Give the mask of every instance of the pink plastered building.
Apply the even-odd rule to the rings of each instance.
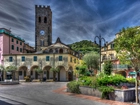
[[[2,64],[3,66],[3,54],[18,54],[23,53],[24,43],[25,42],[24,39],[22,39],[19,37],[12,34],[10,30],[4,28],[0,28],[0,66]]]

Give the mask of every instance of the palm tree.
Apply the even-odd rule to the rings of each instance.
[[[12,74],[12,82],[14,78],[13,77],[15,76],[15,72],[17,69],[17,67],[12,65],[7,67],[6,67],[5,71],[7,72],[11,72]]]
[[[43,75],[43,70],[42,69],[38,67],[38,68],[33,69],[41,76],[41,83],[43,79],[42,73]]]
[[[51,68],[50,71],[52,71],[54,74],[53,80],[55,81],[56,79],[55,80],[56,76],[56,72],[57,73],[61,70],[58,68]]]

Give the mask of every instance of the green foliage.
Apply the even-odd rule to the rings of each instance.
[[[114,88],[111,86],[102,86],[98,88],[100,92],[101,90],[102,94],[102,98],[109,99],[108,93],[109,95],[109,93],[114,91]]]
[[[97,82],[98,80],[98,85],[101,86],[113,85],[117,86],[118,85],[122,82],[123,83],[127,82],[126,78],[121,75],[115,74],[117,75],[113,75],[109,76],[107,75],[101,78],[98,78]]]
[[[106,75],[110,75],[112,71],[113,68],[112,63],[111,61],[106,61],[104,65],[104,72]]]
[[[53,67],[49,70],[56,73],[57,73],[61,70],[58,68],[53,68]]]
[[[79,73],[80,74],[84,75],[87,71],[87,66],[85,65],[78,65],[80,66],[76,66],[76,69]]]
[[[98,69],[99,67],[99,54],[95,52],[91,52],[86,54],[85,54],[83,58],[84,61],[89,69]]]
[[[137,70],[140,69],[140,48],[139,50],[140,42],[139,44],[140,40],[140,27],[135,27],[131,28],[125,28],[127,29],[123,28],[121,31],[119,37],[115,39],[115,50],[117,51],[118,55],[117,55],[119,59],[121,62],[121,63],[129,65],[131,65],[136,69],[137,67]]]
[[[40,74],[44,72],[43,71],[42,69],[38,67],[38,68],[33,69],[38,73]]]
[[[128,83],[135,83],[135,79],[133,78],[126,78]]]
[[[78,82],[81,82],[81,85],[86,86],[90,86],[91,88],[92,84],[92,79],[94,78],[86,76],[83,76],[79,78],[80,81]]]
[[[2,65],[0,65],[0,69],[1,71],[5,70],[4,66]]]
[[[82,40],[84,41],[76,42],[74,43],[69,45],[73,50],[78,51],[79,51],[83,54],[87,53],[92,51],[99,52],[99,47],[95,44],[93,42],[86,40]]]
[[[75,81],[73,81],[67,84],[68,89],[69,87],[70,92],[75,93],[79,93],[77,94],[81,93],[79,87],[79,83]]]
[[[13,65],[9,66],[5,69],[7,72],[13,72],[17,70],[17,67],[15,66],[11,66]]]

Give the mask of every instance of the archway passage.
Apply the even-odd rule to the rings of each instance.
[[[23,80],[25,76],[26,78],[27,75],[27,67],[25,66],[21,66],[18,71],[19,79],[19,80]]]
[[[73,79],[73,71],[69,70],[68,73],[68,81],[72,81]]]
[[[38,73],[33,69],[38,68],[38,66],[34,65],[36,66],[32,66],[30,71],[31,79],[39,79],[40,77]]]
[[[45,66],[43,70],[43,78],[46,79],[51,79],[49,78],[53,76],[53,75],[50,70],[51,66]]]
[[[66,71],[64,67],[63,66],[59,66],[60,72],[59,70],[58,77],[58,81],[67,81],[66,76]]]

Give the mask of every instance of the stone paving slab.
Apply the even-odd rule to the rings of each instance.
[[[64,87],[54,90],[53,92],[61,94],[63,94],[67,95],[81,98],[85,99],[99,102],[111,105],[135,105],[131,103],[122,102],[109,100],[102,99],[97,97],[85,95],[80,94],[76,94],[68,92],[66,92],[66,88],[67,88],[65,85]]]

